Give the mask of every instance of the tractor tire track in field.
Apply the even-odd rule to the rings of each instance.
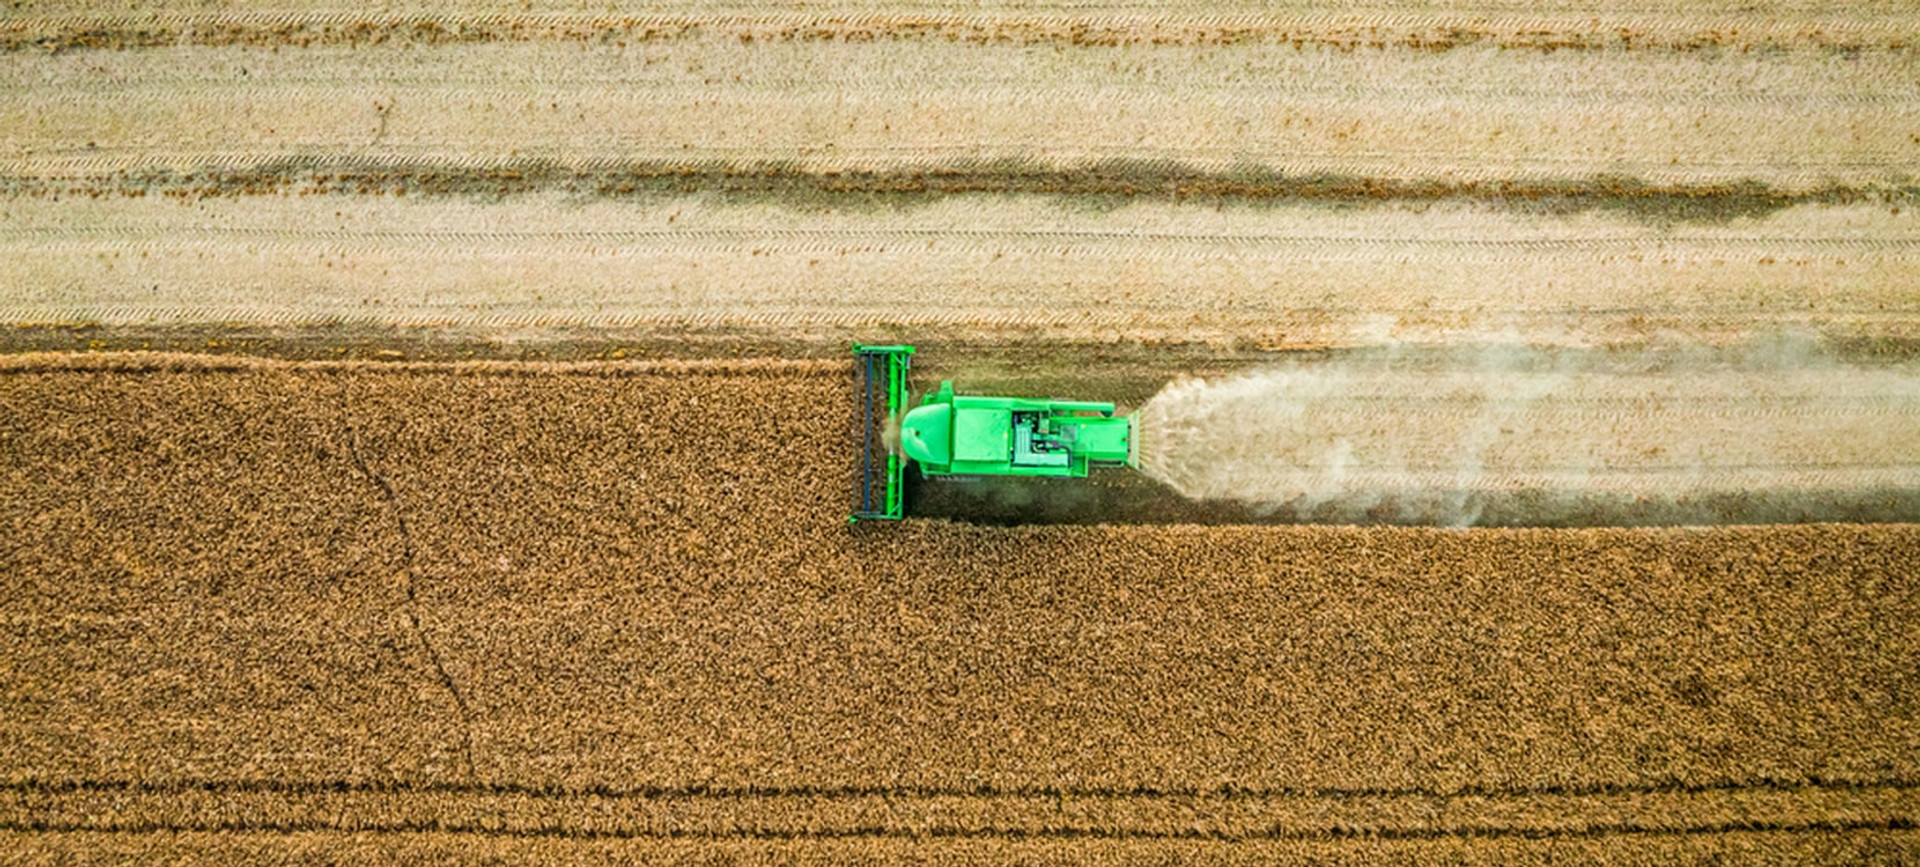
[[[1341,49],[1407,49],[1432,52],[1479,46],[1528,51],[1753,51],[1808,46],[1843,52],[1914,50],[1908,34],[1864,16],[1756,14],[1738,8],[1717,28],[1672,21],[1668,4],[1614,5],[1607,14],[1530,4],[1459,4],[1460,12],[1329,14],[1316,4],[1261,5],[1262,14],[1226,12],[1233,4],[1202,4],[1184,16],[1153,12],[970,14],[877,14],[854,7],[849,15],[768,14],[754,7],[708,7],[703,14],[614,16],[485,12],[488,4],[473,4],[468,14],[381,15],[300,10],[301,3],[281,3],[283,11],[31,16],[0,29],[0,51],[40,53],[138,50],[184,46],[309,48],[333,45],[470,45],[502,42],[645,43],[704,38],[759,42],[909,42],[1059,44],[1078,46],[1159,45],[1227,45],[1256,42]]]
[[[506,247],[539,244],[602,248],[650,244],[703,252],[721,252],[751,246],[761,250],[814,253],[880,245],[934,242],[949,250],[976,252],[1003,245],[1061,248],[1150,244],[1176,248],[1146,251],[1148,256],[1178,256],[1180,247],[1275,249],[1326,256],[1342,250],[1367,250],[1489,253],[1476,259],[1493,263],[1531,261],[1558,253],[1637,252],[1784,250],[1795,252],[1899,252],[1920,248],[1920,238],[1683,235],[1510,239],[1483,239],[1219,234],[1115,231],[874,228],[842,230],[828,229],[735,228],[554,232],[530,231],[408,231],[210,227],[172,231],[123,227],[33,229],[0,233],[0,239],[63,251],[83,247],[91,251],[134,251],[153,246],[215,249],[245,242],[250,249],[282,252],[304,247],[334,253],[391,246],[429,246],[452,252],[476,253]]]
[[[222,861],[316,860],[383,860],[419,863],[483,859],[534,862],[706,864],[719,860],[828,865],[855,863],[923,863],[929,860],[956,863],[1056,864],[1079,863],[1202,863],[1280,865],[1371,865],[1383,862],[1524,865],[1581,862],[1634,864],[1723,863],[1901,862],[1914,854],[1920,835],[1905,831],[1865,834],[1815,830],[1803,832],[1732,831],[1719,835],[1576,837],[1534,840],[1515,837],[1386,841],[1354,837],[1285,841],[1233,841],[1161,839],[978,839],[849,838],[844,840],[491,838],[457,834],[359,835],[344,832],[279,835],[230,835],[187,832],[150,835],[78,832],[63,835],[5,834],[0,842],[49,859],[74,851],[117,858]]]
[[[1568,840],[1637,837],[1721,836],[1736,833],[1765,835],[1825,832],[1840,834],[1881,835],[1920,830],[1920,820],[1842,820],[1790,823],[1741,821],[1681,828],[1620,824],[1589,827],[1575,830],[1474,827],[1443,829],[1286,830],[1278,828],[1242,834],[1217,834],[1199,830],[1145,831],[1109,828],[1046,829],[1027,831],[1002,828],[966,829],[943,826],[896,828],[868,826],[841,830],[744,828],[707,833],[671,832],[575,831],[550,828],[504,829],[488,824],[464,827],[435,820],[417,823],[358,823],[345,827],[324,823],[256,823],[222,820],[188,826],[163,823],[125,825],[107,828],[34,822],[15,825],[0,823],[0,831],[40,834],[107,833],[145,835],[192,833],[225,834],[305,834],[330,831],[392,835],[440,833],[462,836],[533,839],[603,839],[748,840],[781,841],[870,839],[1023,841],[1028,840],[1122,840],[1246,842],[1267,841],[1319,841],[1349,839],[1385,842],[1415,840]]]
[[[1823,830],[1858,832],[1913,830],[1920,821],[1920,798],[1911,784],[1611,788],[1571,794],[1531,792],[1168,792],[839,789],[668,790],[623,792],[546,791],[510,785],[369,786],[273,781],[156,786],[78,781],[10,786],[0,790],[0,830],[67,833],[244,832],[436,832],[490,836],[597,838],[703,838],[838,839],[851,837],[1280,840],[1362,837],[1372,839],[1576,838]]]
[[[400,576],[404,597],[403,613],[413,636],[431,667],[435,679],[445,692],[459,718],[461,731],[461,753],[466,776],[470,779],[476,778],[473,728],[475,717],[464,693],[449,672],[441,653],[423,625],[419,595],[414,535],[410,529],[399,497],[388,479],[370,467],[364,456],[359,432],[350,420],[352,408],[346,405],[343,409],[343,426],[347,435],[348,455],[355,469],[364,480],[378,490],[384,507],[390,511],[399,537]]]

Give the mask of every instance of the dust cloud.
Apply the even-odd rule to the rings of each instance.
[[[1629,351],[1532,348],[1497,344],[1418,350],[1387,348],[1310,358],[1217,379],[1184,378],[1171,383],[1138,410],[1139,469],[1193,500],[1234,501],[1269,519],[1364,523],[1486,524],[1733,523],[1809,520],[1894,520],[1920,506],[1920,364],[1844,362],[1809,342],[1781,338],[1730,348],[1669,346]]]

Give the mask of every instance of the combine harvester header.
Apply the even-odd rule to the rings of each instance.
[[[996,476],[1084,478],[1094,466],[1124,466],[1134,464],[1138,454],[1133,419],[1116,417],[1113,403],[956,394],[952,381],[945,381],[902,417],[901,410],[907,403],[907,380],[913,346],[870,346],[855,344],[864,377],[865,432],[861,505],[851,520],[902,518],[905,459],[914,460],[924,476]],[[876,415],[884,403],[885,416]]]

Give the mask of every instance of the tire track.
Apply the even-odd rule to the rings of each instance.
[[[330,12],[280,12],[34,17],[0,29],[0,51],[17,53],[152,49],[183,45],[281,47],[390,44],[451,45],[523,41],[640,43],[700,38],[748,41],[912,41],[1106,46],[1136,44],[1231,45],[1254,41],[1351,49],[1401,48],[1432,52],[1482,44],[1513,50],[1589,51],[1610,50],[1748,50],[1803,46],[1839,51],[1907,51],[1913,44],[1896,25],[1839,15],[1816,15],[1784,25],[1788,10],[1770,16],[1720,13],[1703,26],[1698,16],[1658,17],[1617,9],[1602,18],[1578,7],[1485,17],[1486,8],[1473,3],[1460,13],[1328,13],[1312,6],[1290,14],[1168,14],[1145,7],[1120,13],[1042,11],[1017,15],[943,14],[919,15],[719,14],[610,17],[570,15],[388,15]],[[1539,15],[1563,10],[1559,20]]]
[[[423,625],[417,585],[418,573],[414,537],[394,487],[387,478],[371,469],[365,459],[358,431],[351,422],[352,406],[342,406],[342,425],[346,432],[349,459],[363,480],[375,487],[393,518],[400,542],[401,582],[404,594],[403,612],[412,635],[429,662],[436,681],[447,695],[457,716],[461,735],[461,753],[467,778],[473,779],[477,776],[474,755],[474,733],[475,715],[463,690],[450,674],[440,650]]]
[[[915,789],[676,791],[606,794],[557,793],[507,786],[368,786],[287,782],[258,785],[189,784],[174,786],[88,784],[8,787],[0,797],[0,829],[41,833],[199,831],[226,833],[316,831],[404,833],[430,828],[446,833],[518,836],[723,838],[746,835],[783,839],[877,836],[932,837],[1207,839],[1234,841],[1358,836],[1387,839],[1715,834],[1729,831],[1884,830],[1913,829],[1920,800],[1910,785],[1890,784],[1773,788],[1715,787],[1686,791],[1631,787],[1579,794],[1284,794],[1238,791],[1219,795],[1062,791],[1026,793]]]
[[[1397,328],[1397,339],[1434,345],[1496,333],[1537,336],[1544,346],[1570,340],[1576,346],[1601,337],[1641,342],[1649,333],[1703,335],[1722,341],[1748,340],[1759,334],[1806,333],[1852,340],[1909,340],[1920,337],[1920,313],[1849,310],[1800,314],[1723,307],[1640,312],[1607,310],[1522,311],[1477,306],[1459,311],[1474,315],[1465,325],[1424,325],[1419,318],[1449,312],[1432,308],[1366,308],[1338,312],[1262,307],[1223,316],[1199,317],[1183,314],[1174,322],[1146,307],[1139,311],[1079,309],[1059,312],[971,307],[932,312],[903,313],[883,305],[861,305],[857,311],[823,307],[771,313],[722,309],[689,310],[682,306],[621,305],[618,311],[491,303],[370,313],[367,307],[348,303],[303,309],[248,304],[179,306],[83,305],[0,307],[0,321],[16,327],[162,327],[215,323],[282,328],[351,328],[542,329],[737,331],[756,339],[779,340],[826,329],[849,341],[869,336],[873,329],[904,328],[949,329],[981,339],[1021,339],[1041,332],[1053,338],[1104,341],[1120,334],[1134,340],[1173,341],[1264,339],[1304,348],[1370,346],[1381,316],[1405,314],[1409,322]],[[1573,315],[1591,317],[1580,331],[1569,330],[1565,320]]]
[[[1913,97],[1898,92],[1820,91],[1784,92],[1775,90],[1710,94],[1638,89],[1632,90],[1583,87],[1472,86],[1392,87],[1288,82],[1253,84],[1196,82],[1183,85],[1183,91],[1218,97],[1324,98],[1365,99],[1414,104],[1442,100],[1455,104],[1498,103],[1520,100],[1568,105],[1622,103],[1768,106],[1800,110],[1812,106],[1909,107]],[[519,79],[473,76],[408,77],[367,72],[357,76],[344,72],[278,75],[269,86],[214,71],[143,75],[137,79],[79,79],[64,88],[67,92],[106,96],[175,91],[202,95],[222,91],[242,91],[277,98],[371,86],[392,87],[425,94],[514,89],[567,92],[570,98],[600,102],[644,87],[663,101],[676,92],[710,93],[714,86],[687,82],[667,84],[645,77],[572,76]],[[908,93],[937,99],[948,91],[1015,104],[1030,103],[1051,94],[1023,77],[934,80],[905,77],[865,84],[865,92],[887,95]],[[845,86],[813,77],[761,77],[742,89],[819,96],[840,93]],[[1079,92],[1091,98],[1112,98],[1156,92],[1151,82],[1090,84]],[[74,155],[100,153],[101,147],[44,151]],[[125,141],[112,151],[143,151],[149,146]],[[1156,153],[1169,157],[1191,153],[1185,148],[1163,148]],[[1846,165],[1855,167],[1881,164],[1881,160],[1860,160]],[[233,154],[221,166],[247,158],[246,154]]]
[[[1902,252],[1920,250],[1920,237],[1840,237],[1639,234],[1613,237],[1514,238],[1452,238],[1248,235],[1143,231],[871,228],[867,229],[768,228],[589,231],[406,231],[232,227],[189,227],[153,229],[128,226],[0,229],[0,243],[29,244],[47,249],[136,250],[144,246],[221,248],[242,241],[255,249],[288,250],[301,245],[324,244],[327,251],[361,250],[397,244],[430,245],[467,253],[525,244],[612,245],[668,245],[679,249],[724,250],[771,245],[802,254],[837,251],[853,246],[897,245],[948,242],[960,251],[975,252],[1013,244],[1045,248],[1149,245],[1313,251],[1352,249],[1372,251],[1484,251],[1514,254],[1515,260],[1558,252],[1582,254],[1732,250],[1778,252]]]
[[[505,829],[483,824],[449,826],[442,822],[353,824],[347,828],[323,823],[253,824],[218,820],[191,825],[161,823],[120,825],[108,828],[48,823],[0,823],[0,831],[39,834],[104,833],[138,835],[187,833],[284,835],[338,831],[382,835],[450,834],[460,836],[515,839],[638,840],[642,839],[798,841],[860,839],[1054,841],[1095,840],[1208,841],[1230,843],[1362,839],[1375,841],[1442,840],[1561,840],[1648,837],[1714,836],[1731,834],[1884,833],[1920,830],[1920,822],[1909,820],[1863,820],[1843,819],[1793,823],[1735,822],[1673,829],[1634,824],[1603,825],[1576,830],[1473,827],[1454,829],[1335,829],[1303,831],[1276,828],[1263,832],[1224,834],[1193,830],[1150,831],[1104,828],[1045,829],[1030,831],[1003,829],[966,829],[943,826],[903,828],[861,827],[842,829],[734,829],[710,833],[668,832],[580,831],[549,828]]]
[[[774,785],[737,787],[695,784],[682,786],[597,784],[584,786],[526,784],[507,780],[468,782],[381,780],[311,780],[264,778],[154,780],[26,777],[0,781],[0,790],[22,794],[125,793],[162,795],[192,792],[266,794],[435,794],[659,800],[761,798],[821,800],[870,798],[1070,800],[1270,800],[1441,799],[1496,800],[1619,798],[1648,795],[1693,796],[1763,792],[1771,793],[1848,792],[1920,793],[1920,780],[1900,778],[1846,779],[1811,775],[1797,778],[1748,778],[1695,782],[1553,784],[1504,786],[1471,783],[1447,788],[1402,787],[1254,786],[1224,785],[1216,787],[1145,786],[1123,788],[1045,785],[1011,787],[984,785],[961,787],[900,784],[876,785]]]

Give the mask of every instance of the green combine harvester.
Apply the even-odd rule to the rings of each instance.
[[[914,347],[901,345],[879,346],[854,345],[864,375],[865,443],[861,505],[851,520],[902,518],[905,459],[916,462],[923,477],[970,477],[991,476],[1084,478],[1093,466],[1129,466],[1138,455],[1133,420],[1116,416],[1113,403],[955,394],[953,383],[947,380],[902,415],[908,403],[907,379]],[[884,387],[884,407],[875,394]]]

